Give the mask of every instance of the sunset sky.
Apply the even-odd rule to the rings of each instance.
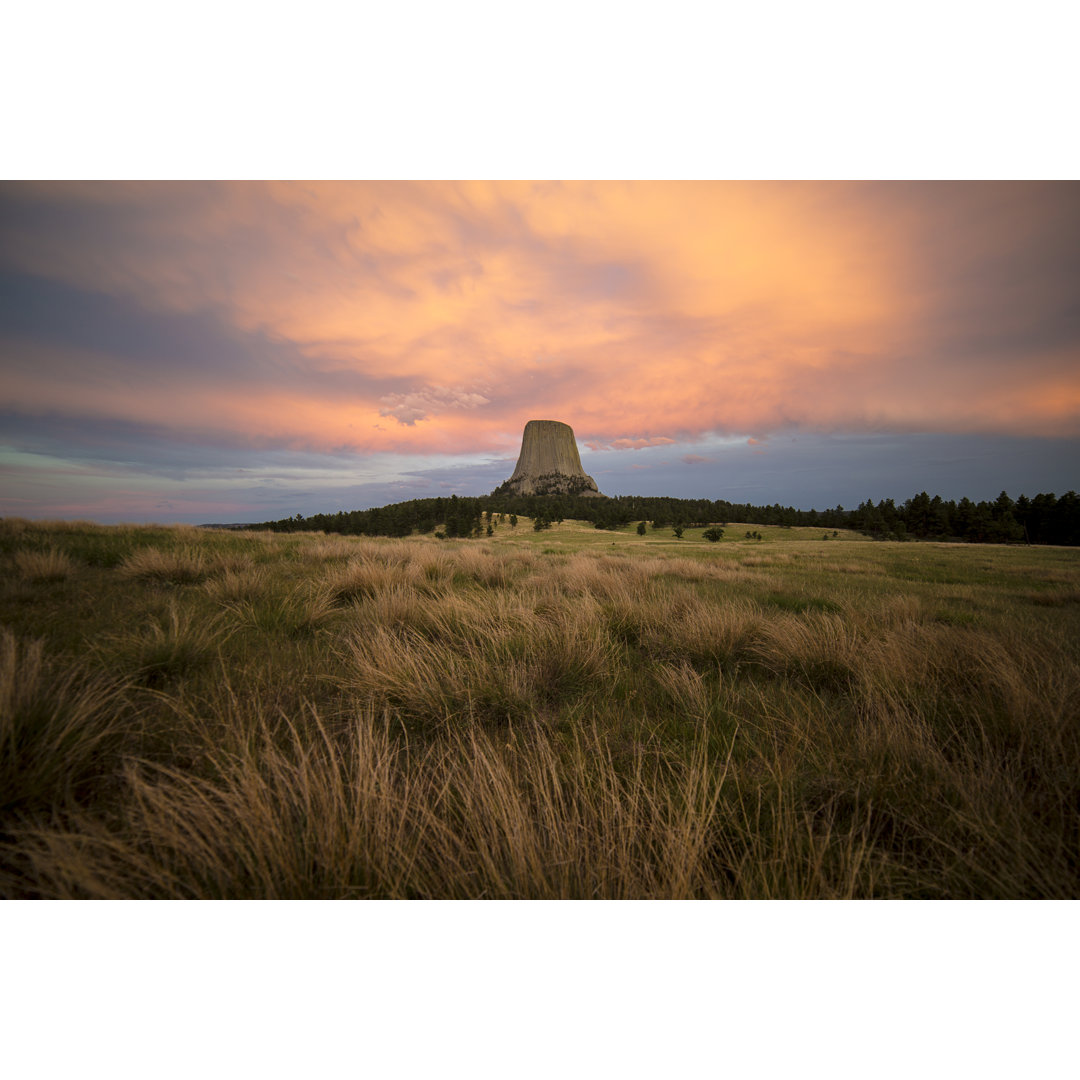
[[[2,183],[0,194],[0,515],[114,521],[241,522],[372,506],[424,496],[485,494],[511,474],[527,419],[558,419],[574,427],[585,468],[605,494],[659,494],[820,508],[927,492],[979,498],[1080,488],[1080,183],[634,182]]]

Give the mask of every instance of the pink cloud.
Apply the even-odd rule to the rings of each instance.
[[[2,194],[14,210],[2,216],[5,258],[14,270],[175,318],[213,313],[229,335],[289,345],[293,360],[253,359],[243,372],[133,369],[94,348],[5,341],[4,407],[32,414],[80,415],[250,436],[267,444],[411,453],[513,452],[526,419],[563,418],[593,451],[674,445],[676,438],[635,434],[667,429],[686,442],[706,432],[761,432],[746,442],[762,453],[769,432],[788,429],[988,432],[1064,436],[1080,434],[1080,353],[1070,319],[1077,279],[1059,239],[1077,219],[1076,186],[1067,184],[371,183],[351,184],[8,184]],[[79,242],[40,223],[52,219],[80,223]]]
[[[674,444],[675,440],[670,438],[657,436],[655,437],[639,437],[635,438],[623,437],[610,440],[587,440],[586,445],[594,451],[598,452],[610,450],[636,450],[650,447]]]

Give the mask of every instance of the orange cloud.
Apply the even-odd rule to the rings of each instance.
[[[4,194],[34,212],[7,215],[1,238],[8,267],[170,316],[214,315],[233,334],[289,346],[289,369],[268,358],[228,377],[160,368],[122,375],[108,353],[86,351],[84,373],[60,384],[39,343],[9,342],[22,359],[3,393],[11,408],[94,411],[245,431],[297,444],[422,453],[513,449],[525,420],[538,415],[563,418],[593,450],[666,445],[712,432],[763,433],[785,429],[978,431],[1067,435],[1080,434],[1079,336],[1070,314],[1077,286],[1076,258],[1062,239],[1078,221],[1076,186],[705,183],[370,183],[350,184],[13,184]]]
[[[651,437],[620,438],[607,442],[592,440],[587,441],[586,445],[594,451],[615,450],[636,450],[656,446],[672,444],[675,440],[661,436],[653,436]]]

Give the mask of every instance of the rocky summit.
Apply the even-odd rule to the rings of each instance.
[[[591,496],[601,496],[593,478],[584,473],[572,428],[564,423],[552,420],[531,420],[525,425],[519,457],[513,475],[494,492],[524,495],[561,494]]]

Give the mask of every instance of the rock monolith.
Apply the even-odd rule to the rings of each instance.
[[[600,496],[595,480],[584,473],[572,428],[564,423],[552,420],[531,420],[525,425],[519,457],[513,474],[496,492],[526,495],[564,494],[590,496]]]

